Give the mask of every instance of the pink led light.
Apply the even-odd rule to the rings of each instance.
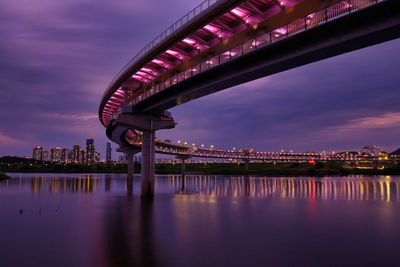
[[[205,27],[204,25],[204,29],[205,29],[214,33],[217,33],[221,31],[222,30],[214,26],[210,25],[206,25]]]
[[[164,64],[164,62],[160,60],[156,59],[154,59],[151,61],[157,64]]]
[[[140,75],[147,77],[145,78],[151,79],[152,77],[146,73],[144,72],[138,71],[137,74]]]
[[[180,54],[176,51],[172,50],[167,50],[166,53],[171,55],[173,56],[177,56]]]
[[[277,29],[273,32],[277,32],[277,33],[282,35],[286,34],[286,29],[284,28],[280,28],[278,29]]]
[[[139,80],[146,83],[150,80],[143,77],[137,75],[133,75],[132,78]]]
[[[239,53],[235,52],[228,51],[224,53],[223,54],[223,55],[228,56],[235,56]]]
[[[193,45],[197,43],[195,40],[188,38],[186,38],[182,40],[184,42],[190,45]]]
[[[142,68],[141,71],[142,71],[153,74],[154,75],[159,75],[157,73],[152,70],[148,68]]]
[[[111,97],[112,98],[123,98],[123,94],[118,94],[114,93]]]
[[[231,12],[238,16],[242,18],[246,17],[247,15],[243,10],[237,7],[237,8],[232,9]]]

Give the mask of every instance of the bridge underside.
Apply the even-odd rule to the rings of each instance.
[[[133,107],[133,112],[160,112],[175,106],[206,95],[247,82],[324,59],[356,50],[395,39],[400,37],[400,1],[387,1],[372,7],[340,17],[330,22],[302,32],[265,47],[261,48],[225,63],[214,67],[169,87],[155,94],[140,102]]]
[[[171,128],[175,126],[173,118],[169,116],[168,127],[152,127],[158,123],[154,116],[161,116],[163,121],[167,117],[162,115],[165,110],[197,98],[250,81],[331,57],[398,38],[400,37],[400,1],[388,0],[358,11],[352,11],[327,22],[299,32],[295,34],[256,49],[242,54],[242,55],[203,71],[167,87],[128,107],[128,88],[124,88],[125,105],[121,113],[113,113],[114,119],[107,120],[107,136],[131,154],[136,153],[141,150],[143,154],[142,175],[142,195],[152,195],[154,191],[154,154],[156,146],[154,131],[158,129]],[[146,127],[141,126],[136,119],[140,117]],[[241,160],[250,160],[244,156]],[[171,154],[179,155],[179,151]],[[110,110],[107,116],[111,116]],[[142,139],[138,142],[137,137]]]

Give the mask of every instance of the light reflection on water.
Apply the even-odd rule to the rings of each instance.
[[[0,182],[0,266],[211,266],[296,266],[300,265],[313,266],[338,265],[342,266],[377,265],[397,265],[398,261],[396,252],[400,235],[400,177],[327,177],[323,178],[291,177],[270,178],[258,177],[188,176],[157,176],[156,195],[153,200],[141,200],[140,195],[140,177],[136,175],[134,181],[127,181],[125,175],[110,175],[92,174],[84,175],[62,174],[13,174],[11,180]]]
[[[172,176],[158,176],[156,193],[182,193],[215,196],[221,196],[238,197],[242,196],[272,198],[295,198],[333,200],[369,200],[400,201],[400,179],[384,176],[371,178],[363,177],[327,178],[306,178],[302,177],[282,178],[242,177],[204,176],[189,176],[183,177],[170,175]],[[133,193],[134,188],[140,188],[140,179],[137,175],[131,184],[125,180],[123,175],[104,175],[104,179],[98,175],[87,175],[82,176],[34,176],[30,179],[26,179],[22,176],[5,182],[7,186],[18,185],[24,187],[30,186],[31,192],[37,194],[44,190],[53,193],[70,192],[74,193],[81,192],[87,193],[98,192],[105,192],[126,190],[128,194]]]

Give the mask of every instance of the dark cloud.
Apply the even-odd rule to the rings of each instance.
[[[83,145],[86,137],[94,137],[101,152],[104,152],[106,139],[104,131],[97,118],[97,109],[105,88],[114,75],[147,43],[201,1],[173,0],[169,1],[147,0],[96,1],[90,0],[44,1],[30,0],[4,0],[0,5],[0,33],[2,37],[0,44],[0,154],[30,155],[34,145],[71,147],[75,142]],[[360,145],[373,143],[389,149],[398,148],[400,128],[395,122],[400,111],[398,103],[400,78],[397,73],[400,66],[398,52],[400,41],[394,41],[278,74],[208,96],[172,109],[179,123],[176,129],[157,133],[163,138],[179,139],[197,143],[213,144],[228,148],[233,146],[263,150],[276,151],[282,148],[302,151],[311,150],[326,150],[357,149]]]

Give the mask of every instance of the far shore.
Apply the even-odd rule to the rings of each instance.
[[[368,175],[372,176],[387,175],[400,175],[400,161],[394,161],[348,162],[342,161],[320,161],[316,162],[252,162],[248,164],[247,169],[245,163],[241,162],[235,162],[225,163],[219,162],[185,163],[185,175],[208,175],[257,176],[277,177],[281,176],[292,177],[300,176],[307,177],[341,176],[356,175]],[[87,174],[91,173],[108,174],[127,174],[128,167],[127,163],[98,164],[77,164],[67,163],[61,164],[57,163],[36,161],[31,159],[26,159],[13,157],[3,158],[0,161],[0,173],[3,180],[8,176],[3,173],[56,173]],[[173,175],[180,175],[182,172],[182,164],[175,162],[168,163],[157,163],[155,167],[156,174]],[[138,175],[141,171],[141,164],[137,161],[134,165],[134,172]]]
[[[248,171],[243,164],[225,164],[217,163],[197,164],[187,163],[186,168],[185,175],[232,175],[278,177],[288,176],[292,177],[301,176],[317,177],[332,176],[365,175],[375,176],[384,175],[400,175],[400,168],[396,166],[377,169],[369,168],[344,168],[341,166],[334,166],[330,165],[324,166],[313,166],[306,164],[285,165],[275,166],[271,164],[253,163],[249,164]],[[14,168],[0,169],[0,171],[10,173],[44,173],[87,174],[94,173],[103,174],[126,174],[128,168],[103,165],[94,165],[90,166],[86,165],[77,165],[71,166],[65,165],[43,166],[38,165],[34,166],[14,166]],[[181,164],[156,164],[156,174],[163,175],[181,175]],[[140,165],[135,163],[135,174],[140,174]],[[2,174],[0,179],[6,179],[6,175]]]
[[[4,174],[5,173],[0,173],[0,181],[6,180],[10,178],[10,177]]]

